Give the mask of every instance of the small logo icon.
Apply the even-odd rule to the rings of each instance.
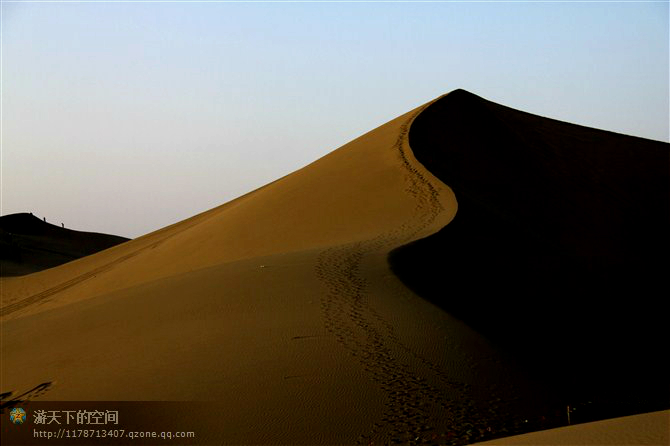
[[[20,408],[13,408],[10,412],[10,420],[15,424],[23,424],[25,421],[26,417],[26,413],[24,409]]]

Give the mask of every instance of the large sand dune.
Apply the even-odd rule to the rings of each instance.
[[[428,441],[462,444],[552,426],[545,402],[553,394],[545,382],[528,373],[515,354],[494,343],[471,319],[458,320],[405,286],[390,269],[387,255],[398,248],[438,232],[458,216],[458,195],[415,158],[408,138],[413,120],[431,104],[426,104],[364,135],[301,170],[228,203],[184,221],[85,258],[33,275],[2,279],[2,391],[16,395],[45,382],[35,402],[77,400],[208,401],[216,407],[209,415],[200,413],[196,430],[211,443],[365,443]],[[440,270],[443,297],[459,299],[461,282]],[[449,257],[448,245],[440,255]]]

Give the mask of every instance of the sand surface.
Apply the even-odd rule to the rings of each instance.
[[[670,443],[670,411],[660,411],[651,413],[636,415],[565,427],[483,442],[477,444],[488,445],[623,445],[666,445]]]
[[[5,401],[44,383],[40,390],[22,398],[34,401],[161,401],[208,402],[217,409],[198,414],[197,431],[208,443],[249,444],[377,444],[422,442],[461,444],[523,432],[528,418],[535,416],[544,384],[531,381],[515,360],[484,336],[406,287],[389,268],[388,254],[399,247],[437,232],[452,221],[459,208],[453,190],[417,161],[408,143],[409,125],[428,103],[360,137],[306,167],[242,197],[184,221],[74,262],[26,276],[2,279],[2,345],[1,388]],[[442,293],[456,297],[458,293],[446,276]]]

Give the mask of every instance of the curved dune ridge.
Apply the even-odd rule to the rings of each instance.
[[[578,391],[561,401],[551,376],[541,375],[525,357],[527,351],[509,347],[520,339],[517,331],[501,337],[496,317],[514,317],[497,304],[487,303],[494,316],[472,317],[471,307],[453,302],[477,302],[480,292],[492,289],[463,280],[489,281],[502,256],[477,264],[486,244],[516,250],[508,235],[533,235],[519,240],[519,259],[538,266],[531,285],[541,285],[555,265],[581,279],[595,271],[599,280],[611,279],[611,264],[626,269],[650,253],[627,240],[636,219],[626,219],[619,229],[583,246],[616,212],[609,197],[596,202],[609,214],[583,223],[567,218],[545,228],[569,208],[535,210],[545,197],[563,201],[561,186],[542,186],[546,171],[536,171],[537,165],[555,166],[556,160],[532,151],[534,134],[560,128],[572,142],[606,133],[625,148],[632,141],[648,145],[662,162],[668,145],[587,129],[581,134],[565,124],[517,112],[505,122],[477,97],[458,90],[392,120],[300,170],[237,199],[179,223],[81,259],[24,277],[2,278],[2,393],[5,401],[38,386],[24,401],[159,401],[208,402],[210,410],[198,412],[195,428],[200,444],[378,444],[420,442],[463,444],[563,425],[563,404],[585,404]],[[465,149],[474,145],[479,148],[512,139],[526,151],[472,164]],[[600,168],[586,173],[574,170],[568,155],[554,172],[555,183],[580,181]],[[652,184],[622,197],[626,203],[648,192],[648,202],[655,206],[660,196]],[[521,278],[497,275],[509,292],[514,283],[530,288]],[[474,231],[460,230],[467,243],[442,232],[473,224]],[[468,172],[457,178],[444,166],[460,161]],[[627,407],[651,411],[644,392],[644,401],[626,400]],[[544,366],[554,351],[564,354],[552,340],[540,360]],[[504,171],[513,172],[507,193],[497,184]],[[537,291],[538,299],[553,300],[561,289]],[[479,218],[493,218],[500,228],[485,236],[490,228]],[[650,284],[659,285],[654,273],[638,267]],[[637,217],[645,219],[646,206],[633,204]],[[577,201],[574,210],[590,209],[594,203]],[[598,161],[587,157],[574,164],[592,166]],[[668,242],[643,233],[643,242]],[[438,253],[425,248],[435,236]],[[667,219],[667,208],[649,217]],[[667,406],[667,384],[658,391]],[[532,183],[517,177],[519,165]],[[571,261],[585,258],[586,264],[572,268]],[[589,293],[598,291],[597,282],[588,284]],[[542,324],[531,317],[531,331]],[[610,236],[619,241],[613,248],[607,244]],[[468,268],[458,267],[460,255]],[[645,340],[658,347],[659,339]]]

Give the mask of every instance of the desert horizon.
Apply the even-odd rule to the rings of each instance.
[[[495,444],[667,444],[669,424],[667,323],[661,296],[667,295],[670,151],[667,143],[576,125],[510,108],[456,89],[379,126],[300,169],[240,197],[172,225],[63,264],[24,275],[1,278],[3,444],[39,443],[6,416],[11,408],[22,406],[31,414],[39,408],[116,407],[123,425],[131,412],[153,429],[192,430],[196,435],[184,444],[465,444],[493,440]],[[142,404],[159,414],[142,413]]]

